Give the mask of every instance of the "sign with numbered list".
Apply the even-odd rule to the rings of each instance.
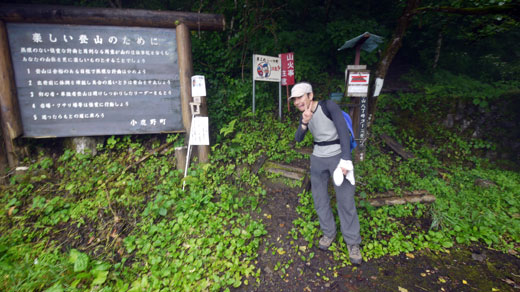
[[[189,144],[192,145],[210,145],[209,140],[209,130],[208,117],[201,117],[197,116],[192,119]]]
[[[19,23],[7,23],[6,25],[23,128],[25,137],[63,137],[176,132],[184,132],[180,98],[180,82],[177,56],[176,29],[105,26],[70,25]]]

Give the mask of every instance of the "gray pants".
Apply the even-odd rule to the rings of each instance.
[[[315,209],[318,215],[321,229],[325,236],[329,237],[335,237],[336,233],[336,226],[330,203],[330,198],[328,192],[328,181],[338,164],[340,159],[340,154],[332,157],[319,157],[311,155],[310,165],[311,179],[311,187]],[[344,240],[347,245],[361,244],[360,228],[359,221],[354,199],[355,186],[345,179],[339,187],[333,184],[335,189],[338,212],[341,226],[341,230]]]

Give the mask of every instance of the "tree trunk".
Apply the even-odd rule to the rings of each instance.
[[[436,69],[440,57],[440,53],[442,44],[442,30],[438,35],[437,45],[436,47],[434,60],[432,68],[435,69]]]
[[[500,15],[507,15],[519,22],[520,18],[520,3],[510,3],[508,4],[500,5],[496,5],[481,7],[459,7],[461,8],[453,7],[448,7],[444,6],[438,7],[422,7],[416,10],[417,12],[426,11],[433,11],[452,14],[467,15],[478,15],[483,16],[495,14]]]
[[[389,67],[392,61],[396,55],[402,45],[402,41],[410,23],[412,18],[415,14],[416,10],[421,2],[420,0],[408,0],[406,7],[402,15],[399,19],[391,40],[389,44],[385,50],[379,63],[375,73],[375,77],[384,80],[387,73]],[[370,126],[377,108],[377,96],[372,95],[369,99],[369,122],[368,126]]]

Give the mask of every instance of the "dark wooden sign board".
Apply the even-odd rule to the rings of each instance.
[[[174,29],[101,26],[13,23],[7,23],[7,29],[24,137],[59,137],[176,132],[183,130],[176,42],[176,33]]]
[[[18,164],[21,151],[14,140],[19,137],[54,137],[176,132],[189,132],[191,124],[190,112],[192,64],[190,30],[222,30],[226,27],[223,15],[173,11],[156,11],[133,9],[95,8],[49,5],[11,4],[0,3],[0,84],[0,116],[3,144],[10,169]],[[199,162],[207,162],[209,146],[197,146]],[[122,60],[122,50],[119,46],[131,46],[136,52],[128,54],[125,49],[125,64]],[[31,46],[32,62],[23,63],[23,55],[27,53]],[[206,101],[202,97],[200,110],[202,115],[207,116]],[[73,40],[79,41],[74,52],[71,43],[63,44]],[[18,24],[33,24],[33,28],[24,28]],[[86,58],[89,53],[94,60],[90,64]],[[5,168],[4,160],[0,159],[0,167]],[[87,49],[80,57],[79,49]],[[30,38],[23,37],[23,33],[31,34]],[[33,60],[38,53],[39,58],[37,63]],[[36,54],[32,52],[32,47],[37,48]],[[103,52],[94,50],[103,47]],[[162,46],[157,51],[154,46]],[[44,45],[44,39],[50,44]],[[49,125],[49,120],[56,124]]]

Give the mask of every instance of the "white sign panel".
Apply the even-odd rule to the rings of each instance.
[[[345,82],[347,82],[349,74],[349,72],[353,71],[366,70],[366,65],[347,65],[347,67],[345,71]]]
[[[347,96],[355,96],[364,97],[368,95],[368,91],[369,79],[370,75],[369,71],[349,71]]]
[[[209,134],[208,117],[194,117],[191,124],[190,139],[189,144],[194,145],[210,145],[209,142]]]
[[[253,79],[258,81],[262,81],[281,82],[281,59],[278,57],[267,56],[261,55],[253,55]]]
[[[195,97],[195,96],[199,97],[206,96],[205,79],[205,77],[201,75],[196,75],[191,77],[192,83],[192,96]]]

